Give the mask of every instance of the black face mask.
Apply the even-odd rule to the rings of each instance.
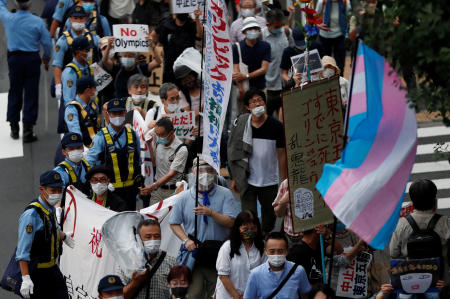
[[[188,291],[188,288],[186,287],[173,287],[175,288],[171,288],[171,294],[175,296],[177,298],[185,298],[186,295]]]
[[[180,21],[182,22],[186,22],[188,20],[189,16],[189,14],[185,13],[181,13],[183,14],[176,14],[176,18]]]

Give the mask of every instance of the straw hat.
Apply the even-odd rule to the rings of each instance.
[[[340,74],[340,70],[336,63],[335,59],[333,57],[329,56],[323,56],[322,58],[322,62],[324,69],[327,66],[331,66],[335,68],[337,74]]]

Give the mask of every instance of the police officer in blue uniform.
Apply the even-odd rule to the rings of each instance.
[[[54,170],[59,173],[66,189],[70,185],[72,185],[85,194],[89,196],[90,190],[89,182],[86,182],[85,176],[90,168],[88,162],[83,158],[84,148],[82,138],[80,134],[70,132],[65,134],[61,141],[62,153],[65,158]],[[64,202],[62,202],[62,206],[64,206]]]
[[[88,55],[90,47],[89,41],[85,36],[81,36],[74,39],[72,46],[72,50],[74,54],[74,57],[71,63],[67,64],[62,74],[62,86],[63,94],[60,102],[59,117],[58,129],[58,133],[65,133],[64,115],[65,107],[75,98],[76,94],[76,83],[78,78],[89,76],[93,76],[93,72],[88,62]]]
[[[119,276],[115,275],[107,275],[101,279],[98,285],[98,287],[99,299],[110,298],[123,298],[124,294],[123,289],[125,286],[122,282]]]
[[[96,83],[92,76],[88,76],[77,79],[76,83],[77,95],[74,100],[68,103],[66,107],[64,119],[68,132],[72,132],[80,134],[82,136],[83,144],[88,148],[92,146],[92,141],[93,139],[100,129],[101,122],[99,105],[96,102]]]
[[[44,173],[40,177],[40,196],[29,204],[19,219],[18,242],[16,253],[16,259],[19,264],[22,276],[22,282],[20,292],[24,298],[55,299],[68,299],[68,292],[65,280],[57,264],[60,253],[60,243],[62,239],[71,249],[76,244],[70,233],[66,234],[60,230],[56,219],[54,206],[61,200],[63,189],[63,182],[59,173],[52,170]]]
[[[125,124],[126,109],[124,100],[116,99],[111,99],[107,105],[107,110],[110,122],[108,126],[102,129],[94,138],[93,145],[89,150],[86,159],[91,166],[96,165],[103,164],[113,170],[114,174],[111,182],[115,189],[114,192],[126,202],[129,210],[136,210],[136,197],[138,193],[138,186],[135,180],[141,172],[140,143],[139,137],[129,124]]]
[[[7,121],[10,122],[11,130],[11,136],[14,140],[19,138],[19,129],[20,114],[23,104],[23,143],[32,142],[38,139],[33,131],[38,115],[38,105],[40,69],[41,59],[39,53],[41,44],[43,46],[44,52],[42,60],[47,70],[52,48],[51,38],[42,19],[30,13],[29,9],[31,4],[31,0],[17,0],[18,10],[15,14],[8,11],[6,5],[8,0],[0,0],[0,18],[4,25],[8,42],[8,62],[10,87],[8,97]]]
[[[56,43],[52,65],[54,68],[55,92],[56,98],[60,100],[62,93],[62,83],[61,79],[63,67],[72,61],[73,55],[71,47],[75,38],[79,36],[85,36],[88,40],[90,44],[90,48],[88,56],[88,63],[91,64],[99,61],[98,45],[99,38],[97,35],[90,32],[85,27],[85,23],[88,16],[82,6],[75,6],[69,10],[69,19],[73,26],[62,34]]]

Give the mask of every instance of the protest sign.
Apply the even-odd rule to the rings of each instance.
[[[190,13],[194,12],[197,8],[203,11],[202,6],[203,1],[201,0],[173,0],[171,1],[172,13],[175,14]]]
[[[96,63],[92,63],[91,66],[94,76],[94,80],[95,80],[97,84],[96,88],[97,92],[102,90],[111,83],[113,79],[112,76]]]
[[[192,131],[195,126],[195,115],[193,111],[188,112],[168,114],[164,114],[161,118],[167,118],[171,120],[175,130],[175,134],[178,138],[185,139],[189,139],[194,140],[196,136],[193,136]]]
[[[87,298],[91,299],[98,298],[97,289],[99,280],[106,275],[113,274],[117,274],[118,265],[111,252],[110,248],[106,247],[102,238],[101,230],[105,221],[117,213],[97,204],[87,198],[83,193],[72,187],[68,187],[66,195],[66,209],[64,227],[65,232],[73,231],[72,237],[75,239],[75,247],[72,249],[63,244],[63,252],[60,262],[60,268],[65,278],[69,293],[69,298]],[[176,201],[176,195],[149,207],[138,212],[148,217],[159,221],[161,225],[161,233],[162,237],[161,250],[167,251],[167,254],[174,257],[177,255],[181,242],[171,231],[168,221],[172,207]]]
[[[368,269],[372,259],[372,255],[367,252],[361,252],[357,257],[353,259],[351,264],[344,267],[340,267],[336,292],[336,296],[348,298],[366,298],[368,294]]]
[[[309,51],[309,63],[310,71],[311,73],[315,73],[323,70],[323,67],[320,55],[317,49],[313,49],[315,50]],[[291,57],[291,61],[292,65],[294,68],[295,73],[303,74],[306,70],[306,53],[304,53],[294,56]]]
[[[283,110],[285,129],[289,189],[294,228],[295,232],[303,231],[314,228],[317,224],[327,224],[333,222],[333,215],[317,190],[315,186],[321,175],[324,163],[332,163],[339,159],[343,144],[343,120],[340,97],[339,76],[335,77],[329,80],[324,80],[312,83],[300,89],[296,89],[283,94]]]
[[[145,134],[148,128],[145,126],[145,122],[141,115],[138,111],[134,110],[133,115],[133,128],[136,132],[140,138],[141,156],[141,162],[142,160],[141,168],[141,172],[144,177],[144,181],[145,185],[153,184],[153,177],[154,175],[153,170],[153,166],[151,161],[150,152],[149,146],[145,140]]]
[[[138,24],[122,24],[118,25],[113,25],[114,47],[115,52],[148,52],[150,44],[146,37],[148,34],[148,25]]]
[[[231,44],[229,38],[228,14],[224,0],[212,0],[207,2],[207,19],[204,27],[205,33],[205,46],[206,50],[204,66],[204,80],[203,84],[205,100],[203,114],[203,123],[204,135],[202,153],[202,158],[220,174],[220,148],[221,136],[229,99],[231,85],[233,64]]]
[[[159,96],[159,90],[160,86],[164,83],[162,82],[163,76],[163,68],[164,64],[163,61],[162,61],[160,66],[153,69],[150,76],[149,77],[149,88],[150,92],[154,94]],[[155,51],[158,51],[159,56],[162,57],[162,47],[155,47],[154,49],[150,47],[148,51],[149,52],[141,52],[140,55],[144,57],[145,57],[145,62],[148,63],[152,62],[155,58]]]
[[[401,293],[416,294],[431,292],[437,292],[440,290],[436,288],[436,284],[439,279],[440,262],[439,258],[431,258],[427,259],[391,260],[391,283],[395,292]]]

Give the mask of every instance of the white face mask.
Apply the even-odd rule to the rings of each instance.
[[[108,299],[124,299],[124,296],[115,296],[113,297],[108,297]]]
[[[108,189],[108,184],[106,183],[97,183],[95,184],[91,184],[91,187],[94,192],[99,195],[101,195],[105,193]]]
[[[275,267],[281,267],[286,261],[286,255],[267,255],[268,263]]]
[[[87,60],[90,61],[92,60],[92,55],[93,57],[92,52],[93,51],[89,51],[87,55]]]
[[[48,198],[46,200],[48,203],[49,204],[52,206],[56,205],[57,203],[61,201],[62,197],[62,193],[50,194],[46,192],[48,196]]]
[[[68,152],[68,159],[71,161],[75,163],[79,163],[82,160],[83,156],[83,150],[81,149],[77,149]]]
[[[148,254],[154,254],[158,252],[160,248],[161,242],[161,240],[149,240],[143,242],[145,251]]]
[[[81,31],[85,29],[85,23],[79,22],[73,22],[72,25],[73,30],[76,31]]]
[[[212,185],[215,181],[215,175],[207,173],[203,173],[199,174],[199,184],[206,188]]]
[[[147,97],[147,95],[143,94],[144,95],[132,94],[131,96],[132,100],[138,103],[142,103]]]
[[[265,110],[265,106],[260,106],[253,108],[251,111],[251,113],[257,117],[259,117],[264,114]]]
[[[168,104],[167,108],[172,112],[175,112],[179,107],[179,103],[175,103],[177,104]]]
[[[241,9],[240,11],[242,16],[245,18],[246,17],[251,17],[255,15],[254,9]]]
[[[254,40],[258,38],[260,33],[260,31],[258,30],[248,30],[246,33],[246,35],[247,39],[252,40]]]
[[[324,78],[329,78],[335,75],[335,71],[333,69],[325,68],[327,69],[323,70],[323,74],[322,72]]]
[[[119,127],[124,123],[125,119],[124,115],[119,117],[110,117],[110,121],[114,126]]]
[[[126,68],[132,67],[135,63],[135,58],[127,57],[120,57],[120,61],[122,65]]]

